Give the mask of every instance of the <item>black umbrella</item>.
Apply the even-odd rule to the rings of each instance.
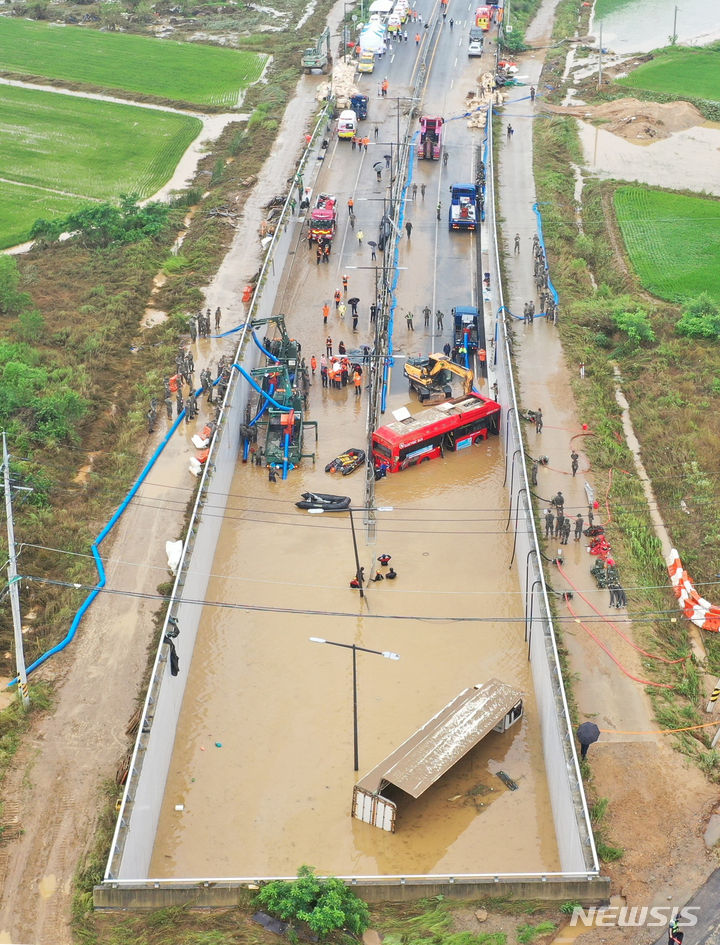
[[[597,725],[592,722],[584,722],[577,728],[577,736],[581,744],[589,746],[598,740],[600,735],[600,731]]]
[[[381,170],[385,168],[385,166],[384,162],[375,162],[373,165],[373,169],[377,171],[377,170]]]
[[[356,304],[355,305],[359,304],[360,300],[358,297],[354,297],[347,300],[350,305]]]
[[[598,740],[600,735],[600,731],[597,725],[591,722],[585,722],[578,726],[577,734],[581,747],[581,758],[584,759],[586,757],[589,746]]]
[[[378,244],[374,241],[367,241],[367,245],[371,247],[372,248],[376,248]]]

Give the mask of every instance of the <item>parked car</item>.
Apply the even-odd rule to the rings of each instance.
[[[483,52],[483,42],[475,40],[471,40],[468,47],[468,57],[477,57],[482,56]]]
[[[472,26],[469,31],[469,40],[472,41],[477,40],[484,41],[484,33],[481,28],[476,26]]]

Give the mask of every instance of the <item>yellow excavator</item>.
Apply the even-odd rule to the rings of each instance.
[[[450,380],[452,375],[459,377],[463,384],[463,395],[467,395],[472,390],[474,375],[472,371],[448,359],[442,354],[434,354],[424,358],[408,358],[405,363],[404,372],[410,383],[411,388],[417,392],[420,402],[425,403],[429,401],[439,402],[453,396]]]

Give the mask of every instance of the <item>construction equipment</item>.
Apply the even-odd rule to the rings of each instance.
[[[251,374],[259,383],[265,398],[271,398],[279,407],[268,401],[267,409],[257,415],[255,422],[258,428],[265,427],[264,461],[267,465],[282,467],[284,471],[295,466],[305,457],[315,460],[315,453],[303,453],[304,427],[309,426],[315,427],[315,438],[317,444],[317,422],[304,420],[304,396],[293,384],[285,364],[278,364],[252,370]]]
[[[472,389],[474,376],[471,370],[451,361],[442,354],[434,354],[424,358],[408,358],[405,363],[404,372],[410,383],[411,388],[417,392],[420,402],[425,403],[431,400],[437,402],[451,398],[453,394],[450,380],[452,375],[459,377],[463,384],[463,395],[469,394]]]
[[[274,326],[279,337],[271,337],[266,331],[263,341],[263,346],[271,357],[287,366],[289,374],[293,379],[300,360],[300,343],[295,339],[290,337],[286,328],[284,314],[278,314],[268,318],[251,320],[253,329],[269,325]]]
[[[327,26],[316,42],[315,47],[306,48],[303,53],[301,61],[301,65],[307,75],[313,70],[317,69],[326,74],[332,65],[332,57],[330,43],[330,31]]]

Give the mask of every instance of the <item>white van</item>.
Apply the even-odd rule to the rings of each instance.
[[[356,113],[352,110],[343,110],[338,117],[338,137],[341,138],[351,139],[356,134],[357,128],[357,118]]]

